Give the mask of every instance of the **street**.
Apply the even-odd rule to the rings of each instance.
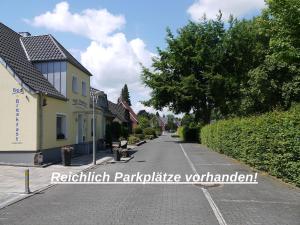
[[[173,224],[183,225],[195,224],[216,225],[220,224],[237,225],[251,225],[256,224],[269,225],[299,225],[300,217],[300,190],[269,176],[260,174],[258,178],[258,184],[232,184],[218,185],[205,188],[201,186],[181,184],[176,185],[152,184],[60,184],[33,196],[0,210],[0,224],[16,225],[21,224],[35,225],[46,224],[110,224],[114,225],[121,224]],[[250,168],[234,160],[210,150],[198,144],[181,143],[168,135],[164,135],[137,148],[133,159],[127,163],[119,163],[100,165],[94,170],[97,174],[105,171],[110,174],[120,171],[124,173],[147,173],[160,172],[184,174],[203,173],[209,172],[214,173],[232,173],[236,172],[247,173],[253,172]]]

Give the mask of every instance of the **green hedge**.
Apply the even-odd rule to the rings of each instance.
[[[177,132],[177,133],[181,139],[182,140],[186,142],[199,142],[199,137],[200,129],[199,127],[195,127],[181,126],[183,127],[178,127]]]
[[[143,134],[135,134],[133,135],[141,140],[143,140],[145,137],[145,135]]]
[[[300,104],[285,112],[271,112],[260,116],[256,116],[245,118],[238,118],[219,121],[213,124],[203,127],[201,131],[201,140],[203,144],[217,151],[241,160],[254,167],[260,170],[266,171],[273,175],[288,181],[294,182],[298,186],[300,186]]]
[[[144,135],[154,135],[152,136],[156,137],[156,132],[154,128],[148,127],[144,129],[143,132]]]
[[[129,136],[128,140],[128,144],[135,144],[139,142],[140,140],[141,139],[135,136],[131,135],[132,136]]]
[[[138,127],[136,127],[133,129],[133,133],[136,134],[143,134],[143,132],[142,128]]]

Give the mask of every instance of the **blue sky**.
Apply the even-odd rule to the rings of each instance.
[[[175,30],[179,27],[183,26],[189,19],[186,9],[195,1],[191,0],[187,0],[177,1],[175,5],[173,0],[153,0],[149,1],[133,0],[97,0],[87,0],[83,1],[69,1],[72,12],[79,12],[87,8],[93,8],[97,9],[106,8],[113,14],[123,14],[126,18],[126,25],[122,30],[130,40],[131,39],[138,37],[144,40],[147,46],[151,51],[155,51],[157,46],[163,47],[164,45],[165,30],[167,26]],[[89,40],[68,33],[52,31],[44,28],[36,28],[26,23],[21,19],[30,19],[45,12],[53,9],[55,5],[62,1],[38,1],[28,0],[24,1],[10,0],[3,0],[1,6],[1,13],[0,18],[2,22],[16,31],[28,31],[33,34],[51,33],[69,49],[76,48],[81,49],[86,48],[89,44]],[[4,13],[7,12],[11,12],[13,8],[14,13]]]
[[[16,31],[28,31],[34,35],[50,33],[58,40],[86,67],[94,74],[91,81],[93,86],[106,92],[110,100],[116,101],[124,82],[128,84],[134,109],[138,111],[144,107],[139,101],[146,100],[149,96],[150,90],[141,85],[139,62],[149,67],[151,66],[151,57],[156,55],[156,47],[165,48],[165,33],[166,27],[170,27],[173,31],[183,26],[190,20],[197,21],[205,12],[208,18],[212,18],[221,8],[226,18],[231,12],[239,18],[248,18],[258,14],[264,4],[263,0],[176,0],[110,0],[60,1],[37,1],[29,0],[25,1],[7,0],[1,0],[1,8],[0,21]]]

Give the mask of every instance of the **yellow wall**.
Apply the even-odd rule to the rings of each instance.
[[[67,63],[67,101],[61,100],[46,96],[42,96],[46,99],[46,106],[42,106],[42,121],[39,121],[40,117],[40,105],[39,100],[40,96],[36,94],[31,94],[24,90],[24,94],[12,95],[13,88],[22,88],[15,79],[1,63],[0,65],[0,97],[1,101],[0,120],[0,151],[31,151],[40,149],[40,143],[43,149],[54,148],[77,143],[77,137],[78,123],[77,118],[79,113],[81,113],[86,122],[84,131],[85,141],[92,141],[91,130],[92,109],[90,106],[90,77],[69,63]],[[63,140],[57,140],[56,133],[56,114],[62,114],[66,115],[67,123],[67,138]],[[105,119],[102,111],[96,108],[96,139],[104,138],[105,132]],[[20,120],[19,124],[20,130],[20,143],[16,143],[16,96],[20,99],[19,109],[20,107]],[[78,79],[78,93],[73,93],[72,88],[72,78],[74,74]],[[87,91],[87,95],[82,97],[81,84],[82,80],[86,80]],[[40,122],[43,128],[42,133],[43,138],[40,142]],[[78,104],[80,99],[81,104]]]
[[[92,109],[90,107],[90,77],[69,63],[67,63],[67,97],[68,101],[63,101],[53,98],[47,97],[47,106],[43,107],[43,126],[44,128],[43,149],[58,147],[77,143],[78,123],[78,114],[82,114],[83,118],[85,121],[85,127],[84,131],[85,141],[92,141],[91,130]],[[56,113],[66,115],[67,121],[67,138],[64,140],[56,140]],[[103,138],[104,134],[101,127],[103,123],[105,123],[104,119],[103,114],[100,110],[96,110],[96,139]],[[77,75],[78,83],[78,93],[73,93],[72,88],[72,77]],[[82,96],[81,84],[82,80],[86,81],[87,89],[87,96]]]
[[[36,94],[32,94],[23,89],[23,93],[19,94],[13,94],[13,88],[21,89],[21,86],[2,64],[0,64],[0,97],[1,101],[0,120],[0,151],[19,151],[17,150],[28,151],[37,150],[37,117],[38,97]],[[16,101],[17,97],[20,100],[19,107],[20,112],[19,117],[19,142],[16,141]]]

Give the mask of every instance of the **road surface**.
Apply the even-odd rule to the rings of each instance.
[[[8,207],[0,210],[0,224],[14,225],[25,224],[31,225],[60,224],[70,224],[74,225],[93,224],[115,225],[124,224],[143,224],[188,225],[192,224],[215,225],[278,225],[300,225],[300,190],[292,187],[266,175],[259,175],[257,184],[228,184],[205,188],[189,184],[184,185],[142,184],[60,184]],[[248,173],[252,172],[249,168],[225,156],[209,150],[197,144],[180,143],[169,136],[165,135],[142,146],[138,147],[133,159],[127,163],[120,163],[101,165],[95,169],[96,174],[106,172],[112,174],[118,171],[129,174],[139,172],[144,173],[161,172],[187,174],[212,172],[210,173]]]

